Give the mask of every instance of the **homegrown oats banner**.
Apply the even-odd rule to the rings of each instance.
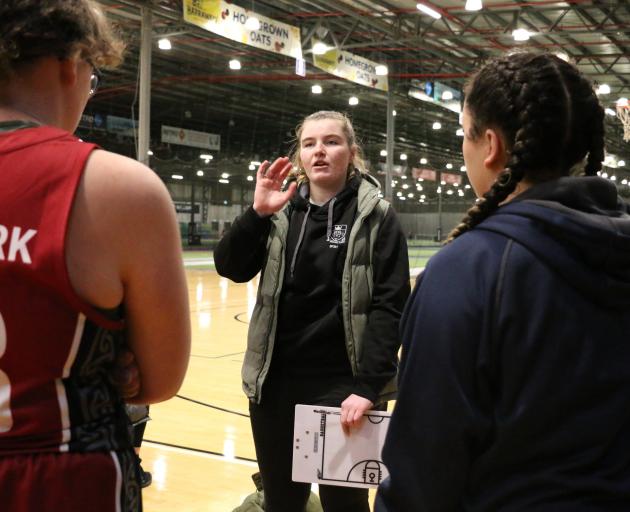
[[[216,34],[241,43],[295,58],[302,58],[301,36],[299,28],[266,17],[222,0],[183,0],[183,12],[184,20]],[[260,27],[257,31],[246,28],[245,24],[250,16],[256,17],[260,22]]]
[[[376,70],[377,63],[362,57],[343,50],[332,49],[322,55],[313,54],[313,62],[315,66],[327,72],[344,79],[363,85],[384,91],[388,91],[388,85],[387,76],[377,75]]]

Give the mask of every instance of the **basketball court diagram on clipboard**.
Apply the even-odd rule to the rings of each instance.
[[[360,427],[352,430],[350,435],[345,434],[341,426],[340,408],[319,406],[296,405],[295,414],[292,480],[299,482],[306,482],[353,487],[374,488],[389,475],[381,457],[381,452],[389,424],[391,413],[379,411],[370,411],[366,414]]]

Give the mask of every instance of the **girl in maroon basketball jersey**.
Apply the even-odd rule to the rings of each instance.
[[[168,399],[178,391],[187,366],[190,340],[188,307],[178,228],[168,192],[153,171],[136,162],[101,150],[72,136],[87,102],[98,86],[99,67],[111,67],[119,63],[122,46],[110,31],[103,14],[91,0],[1,0],[0,5],[0,509],[15,512],[47,511],[134,512],[141,510],[139,471],[131,443],[122,397],[111,381],[112,367],[126,345],[133,352],[140,375],[140,387],[132,402],[150,403]]]

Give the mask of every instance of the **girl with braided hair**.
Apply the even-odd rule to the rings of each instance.
[[[520,53],[497,58],[480,69],[468,83],[463,114],[463,153],[469,179],[479,198],[419,278],[401,321],[403,344],[398,398],[382,456],[391,476],[379,488],[376,511],[587,511],[630,510],[630,217],[628,207],[618,196],[614,184],[597,176],[604,156],[604,114],[590,83],[570,64],[550,54]]]

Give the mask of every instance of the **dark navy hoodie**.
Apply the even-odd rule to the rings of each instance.
[[[419,278],[401,321],[403,345],[398,399],[382,455],[392,477],[379,488],[376,511],[498,511],[569,512],[630,510],[630,218],[627,205],[618,198],[615,185],[597,177],[564,178],[532,187],[435,255]]]

